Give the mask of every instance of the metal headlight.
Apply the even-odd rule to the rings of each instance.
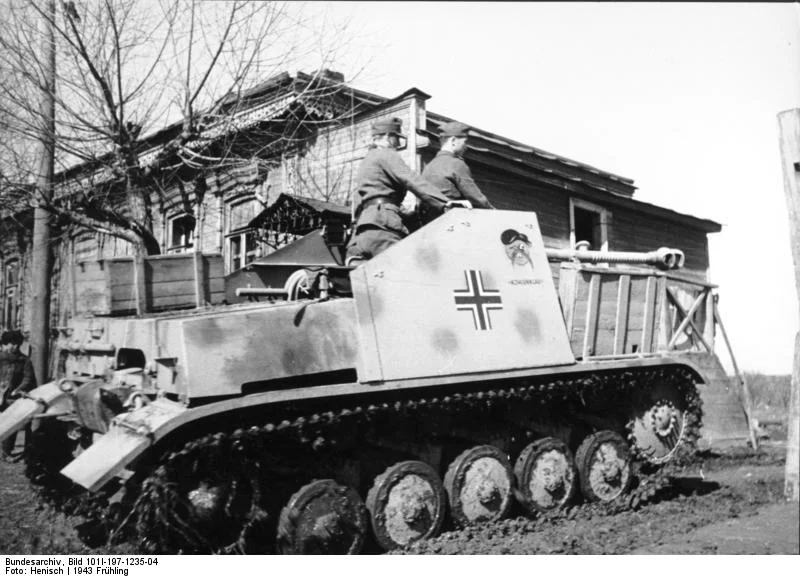
[[[59,384],[59,389],[63,392],[69,394],[73,392],[76,388],[76,385],[74,381],[63,379]]]

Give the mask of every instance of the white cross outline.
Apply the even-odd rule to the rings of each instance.
[[[467,289],[454,289],[454,298],[457,310],[472,311],[473,323],[476,330],[491,330],[492,326],[489,311],[494,310],[502,310],[503,307],[499,289],[486,289],[483,284],[482,273],[476,270],[464,270]]]

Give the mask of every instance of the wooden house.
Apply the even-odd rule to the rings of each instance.
[[[345,224],[357,167],[369,148],[371,123],[382,118],[399,117],[408,138],[400,153],[409,165],[420,172],[438,151],[438,126],[452,118],[427,110],[428,95],[414,87],[391,99],[351,88],[339,74],[325,71],[319,74],[281,74],[242,94],[237,100],[221,100],[197,139],[186,146],[185,154],[199,161],[185,166],[169,181],[166,195],[152,196],[155,207],[153,230],[164,256],[197,251],[214,257],[226,276],[296,240],[331,214]],[[708,281],[709,263],[707,235],[722,229],[718,223],[636,200],[634,181],[512,140],[474,126],[466,159],[479,186],[496,208],[536,211],[548,248],[568,248],[585,239],[597,250],[646,251],[666,246],[682,249],[687,257],[682,274],[693,281]],[[54,246],[56,256],[53,274],[53,326],[62,325],[66,319],[80,313],[76,263],[132,256],[131,246],[122,240],[87,229],[61,235]],[[0,242],[2,273],[0,300],[3,327],[28,327],[26,265],[29,246],[24,234],[12,238],[4,226]],[[143,168],[156,168],[175,159],[167,144],[182,128],[178,122],[142,140],[138,158]],[[81,164],[58,175],[63,195],[73,187],[85,186],[93,167]],[[224,156],[224,162],[205,164],[199,159]]]

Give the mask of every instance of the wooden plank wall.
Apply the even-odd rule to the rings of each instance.
[[[530,180],[526,180],[491,168],[481,163],[472,163],[471,169],[476,182],[495,207],[499,209],[509,210],[536,211],[545,246],[549,248],[568,248],[570,231],[569,222],[569,196],[561,192],[550,190],[543,186],[538,186]]]
[[[355,176],[360,162],[368,152],[371,141],[371,126],[378,119],[397,117],[403,121],[403,132],[410,137],[409,128],[412,124],[420,125],[424,119],[424,106],[415,108],[412,95],[405,99],[386,109],[359,118],[351,124],[322,130],[311,146],[301,154],[285,159],[284,171],[290,176],[284,184],[284,192],[349,205],[351,201]],[[416,163],[416,156],[412,146],[406,146],[398,151],[408,166],[413,168]],[[415,110],[418,117],[412,120]]]
[[[177,307],[196,305],[196,297],[195,278],[193,254],[183,255],[149,257],[145,262],[146,294],[147,307],[152,310],[164,310]],[[212,304],[221,302],[224,297],[224,278],[222,268],[222,260],[220,255],[203,255],[203,267],[207,273],[203,282],[208,286]],[[179,258],[186,256],[190,258]]]
[[[664,246],[682,250],[686,258],[685,265],[680,272],[690,278],[706,281],[709,266],[708,243],[706,232],[627,209],[613,208],[610,236],[610,245],[612,250],[625,251],[650,251]]]
[[[535,182],[532,177],[512,174],[492,167],[479,161],[470,162],[473,177],[496,208],[511,210],[529,210],[537,213],[545,246],[549,248],[569,248],[570,228],[569,193]],[[627,208],[606,206],[611,213],[611,221],[609,225],[609,244],[612,251],[648,252],[664,246],[682,250],[686,258],[685,266],[679,273],[693,280],[707,280],[709,265],[708,242],[706,232]],[[558,279],[558,266],[554,270],[554,278]]]

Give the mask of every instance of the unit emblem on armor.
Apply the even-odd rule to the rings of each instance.
[[[505,252],[513,266],[524,266],[529,265],[533,268],[533,263],[530,255],[531,243],[527,235],[512,229],[507,229],[501,235],[500,239],[505,247]]]
[[[502,298],[498,289],[485,289],[481,271],[473,270],[464,270],[467,288],[454,290],[454,298],[457,310],[471,311],[474,324],[476,330],[492,330],[490,310],[502,310]]]

